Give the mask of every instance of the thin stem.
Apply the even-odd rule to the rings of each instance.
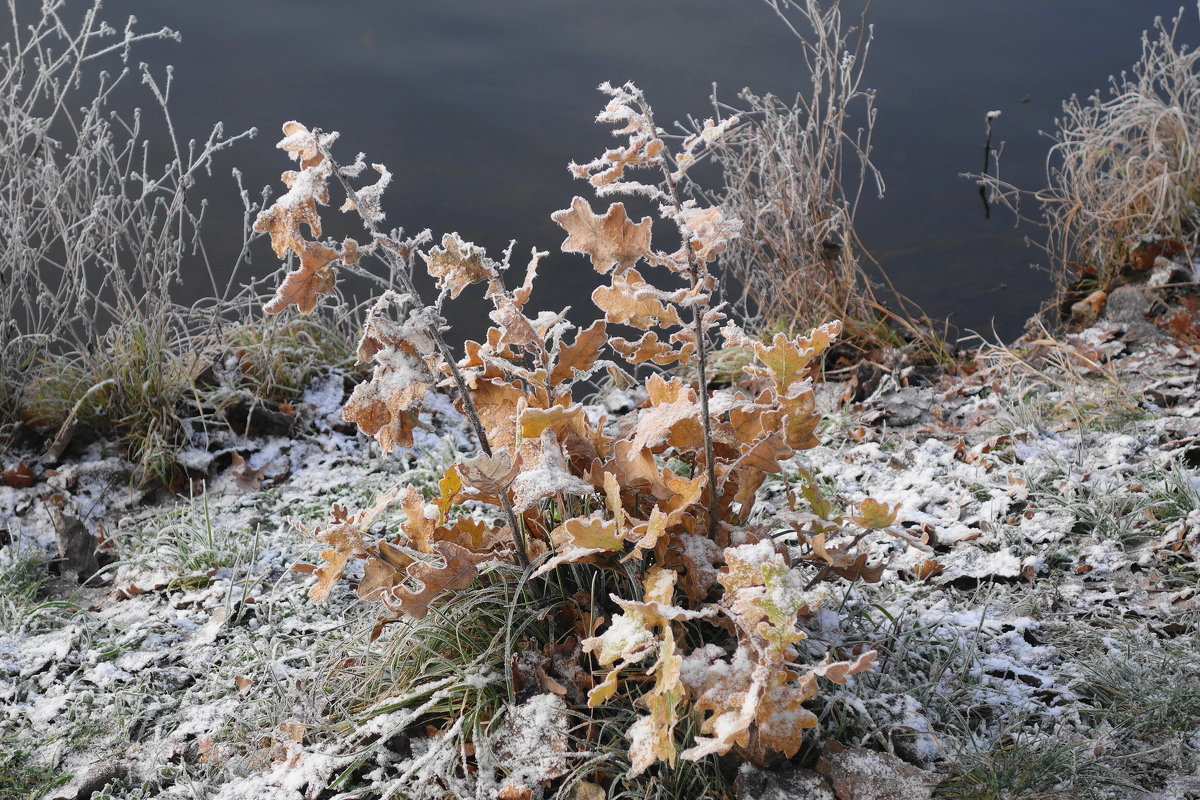
[[[715,472],[715,459],[709,405],[706,362],[707,358],[703,306],[698,303],[690,308],[692,315],[691,323],[696,338],[698,382],[698,391],[701,408],[706,474],[710,498],[707,536],[713,540],[717,533],[719,509],[719,493]],[[698,261],[687,236],[683,236],[683,245],[688,258],[689,274],[694,288],[698,288],[709,277],[705,266]],[[660,165],[676,214],[682,212],[683,208],[676,183],[664,158]],[[652,130],[657,130],[654,124],[651,109],[641,100],[642,109]],[[676,225],[683,231],[677,216]]]
[[[426,329],[437,345],[443,361],[447,366],[455,383],[465,411],[478,440],[481,450],[489,457],[493,455],[487,435],[462,373],[458,368],[453,353],[436,324],[429,324]],[[364,214],[357,194],[326,147],[321,143],[319,129],[313,129],[312,134],[323,157],[327,159],[333,172],[355,208],[364,226],[375,242],[381,236],[373,221]],[[508,523],[512,532],[518,560],[523,568],[528,569],[529,564],[523,531],[511,502],[503,489],[498,495]],[[416,299],[421,297],[412,282],[404,265],[396,261],[397,255],[387,247],[381,248],[392,272],[401,284],[402,289]]]
[[[518,561],[524,569],[528,569],[530,564],[526,550],[526,542],[523,530],[519,524],[514,508],[506,492],[502,490],[497,494],[512,531]]]
[[[431,324],[426,327],[426,331],[436,343],[443,361],[451,373],[469,421],[476,435],[482,450],[488,457],[493,455],[486,432],[463,376],[457,365],[455,357],[437,325]],[[312,134],[323,157],[328,160],[334,175],[353,204],[364,227],[375,240],[383,237],[372,220],[364,214],[357,193],[344,175],[329,150],[320,140],[320,129],[313,129]],[[385,247],[382,251],[389,267],[400,283],[402,290],[418,300],[420,295],[410,279],[405,265],[396,261],[397,255]]]

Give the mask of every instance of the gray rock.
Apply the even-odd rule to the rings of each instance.
[[[919,423],[926,415],[929,410],[930,400],[928,393],[924,393],[914,387],[907,387],[879,399],[878,408],[886,413],[885,420],[890,427],[906,427]]]
[[[836,800],[836,796],[825,780],[815,772],[786,762],[764,770],[747,764],[742,766],[735,781],[734,788],[736,800]]]
[[[884,753],[852,747],[845,747],[834,742],[825,745],[817,766],[818,772],[827,778],[834,788],[837,800],[929,800],[940,779],[937,774],[918,768],[894,756]]]
[[[1192,280],[1192,267],[1160,256],[1155,261],[1150,275],[1147,280],[1148,285],[1156,287],[1178,282],[1188,282]]]
[[[127,767],[116,759],[93,764],[72,779],[72,781],[49,796],[48,800],[89,800],[97,793],[110,784],[124,778],[128,773]]]
[[[1132,345],[1139,345],[1155,343],[1169,338],[1152,324],[1144,320],[1137,320],[1125,324],[1125,332],[1122,338],[1126,342]]]
[[[867,705],[875,722],[886,732],[893,751],[905,761],[923,769],[931,769],[946,757],[920,702],[910,695],[889,693],[880,695],[868,701]]]
[[[82,584],[96,573],[99,567],[96,555],[96,541],[94,536],[79,519],[56,510],[53,517],[58,554],[63,570],[74,572]]]
[[[1115,323],[1122,324],[1145,323],[1147,317],[1159,302],[1157,295],[1153,292],[1141,286],[1128,285],[1116,288],[1109,295],[1104,311],[1104,318]]]

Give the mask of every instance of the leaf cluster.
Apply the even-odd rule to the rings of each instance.
[[[363,562],[358,595],[377,600],[392,613],[379,623],[422,617],[469,584],[489,561],[518,565],[534,593],[572,581],[581,589],[598,570],[617,578],[624,592],[600,599],[577,591],[554,651],[558,679],[536,672],[538,687],[594,709],[630,693],[619,686],[648,686],[636,703],[646,710],[628,730],[631,776],[657,763],[731,753],[760,764],[780,753],[794,756],[815,719],[802,705],[816,694],[818,677],[839,681],[871,666],[872,652],[807,661],[796,645],[806,637],[800,624],[824,599],[823,582],[851,577],[878,580],[882,570],[848,554],[866,532],[894,525],[896,512],[870,500],[853,519],[833,518],[816,493],[794,500],[792,512],[768,525],[753,521],[758,489],[795,452],[816,446],[817,406],[812,387],[822,354],[841,330],[835,321],[804,335],[756,342],[725,317],[711,270],[742,224],[720,209],[681,200],[676,186],[711,143],[738,124],[736,117],[711,122],[672,149],[636,85],[602,86],[610,101],[598,118],[628,140],[590,162],[569,167],[598,194],[646,198],[679,235],[669,248],[654,242],[652,215],[634,221],[621,201],[598,213],[583,196],[551,216],[567,233],[561,250],[585,255],[607,282],[591,295],[601,315],[587,327],[573,325],[564,311],[532,314],[526,309],[545,253],[534,250],[519,288],[506,285],[511,249],[499,261],[452,232],[419,254],[440,292],[435,302],[423,303],[411,287],[381,295],[363,329],[357,356],[374,367],[370,380],[356,388],[343,413],[387,450],[411,446],[416,414],[428,390],[449,389],[476,431],[480,450],[448,467],[430,499],[412,485],[386,494],[358,513],[336,505],[328,521],[308,531],[325,546],[311,598],[324,601],[351,561]],[[337,134],[322,134],[292,121],[279,144],[301,167],[283,176],[290,190],[260,216],[255,228],[270,234],[276,251],[299,259],[267,310],[310,309],[333,288],[336,267],[369,254],[388,260],[412,245],[378,233],[378,193],[355,192],[328,150]],[[442,307],[478,283],[492,305],[490,326],[456,358],[445,343]],[[360,213],[373,240],[329,245],[307,237],[320,237],[319,207],[329,202],[328,181],[335,177],[347,187],[347,209]],[[624,386],[639,385],[645,402],[636,412],[612,417],[574,400],[580,387],[604,373]],[[705,379],[704,360],[718,338],[755,354],[734,386],[712,389]],[[680,754],[676,727],[691,709],[701,732]],[[381,519],[398,504],[406,521],[378,536]],[[799,547],[782,544],[781,532],[799,541]],[[596,680],[589,659],[602,669]]]

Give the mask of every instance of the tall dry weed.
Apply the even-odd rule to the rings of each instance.
[[[809,76],[808,87],[789,100],[744,89],[732,105],[713,100],[720,114],[736,113],[744,122],[726,136],[713,141],[711,157],[724,173],[724,188],[708,196],[746,224],[741,237],[730,244],[722,266],[740,292],[740,311],[759,328],[807,329],[833,319],[843,319],[850,327],[879,317],[879,305],[862,265],[863,248],[855,232],[855,218],[862,194],[870,189],[882,195],[885,183],[871,160],[871,141],[876,117],[875,94],[862,82],[874,32],[862,19],[857,27],[844,23],[840,2],[822,3],[817,0],[765,0],[799,42]]]

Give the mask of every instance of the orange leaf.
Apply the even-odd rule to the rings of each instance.
[[[519,471],[519,459],[515,462],[505,447],[493,452],[491,456],[484,454],[462,459],[457,465],[458,471],[466,485],[480,491],[492,494],[499,494],[508,490]]]
[[[435,542],[431,548],[444,560],[444,566],[439,567],[424,561],[415,562],[406,569],[405,574],[412,586],[401,584],[392,589],[390,595],[385,593],[381,598],[393,611],[406,614],[416,619],[424,619],[434,599],[443,592],[455,591],[467,588],[478,573],[476,564],[489,558],[487,554],[474,553],[458,545],[448,542]]]
[[[518,402],[527,396],[517,383],[489,381],[479,381],[472,392],[472,398],[481,421],[487,433],[491,447],[495,450],[514,447],[516,443]]]
[[[33,485],[34,477],[32,469],[22,460],[14,467],[7,470],[0,474],[0,481],[8,486],[16,488],[27,488]]]
[[[700,406],[696,401],[696,392],[677,377],[667,381],[657,374],[650,377],[646,385],[651,406],[639,412],[632,444],[634,450],[648,448],[653,451],[666,445],[683,448],[695,447],[703,444],[703,432]]]
[[[579,563],[606,553],[620,553],[624,546],[617,525],[614,521],[595,516],[590,518],[571,518],[551,532],[550,537],[558,552],[534,572],[533,578],[551,571],[561,564],[570,563]]]
[[[286,138],[277,143],[276,147],[289,153],[292,159],[299,161],[302,168],[311,167],[321,163],[324,159],[315,136],[303,124],[296,121],[289,121],[281,127]]]
[[[577,403],[568,406],[556,405],[546,409],[536,408],[526,408],[521,411],[518,418],[522,439],[538,439],[546,429],[552,429],[558,431],[583,415],[583,406]]]
[[[439,496],[436,502],[439,511],[438,524],[443,526],[448,518],[449,512],[455,500],[463,487],[463,483],[455,465],[452,464],[444,473],[438,484],[439,490]]]
[[[429,274],[437,280],[439,288],[449,291],[452,298],[456,298],[471,283],[491,280],[500,276],[495,265],[487,256],[484,249],[461,239],[457,233],[448,233],[443,236],[441,246],[431,248],[429,252],[420,254],[426,263]]]
[[[707,263],[727,247],[729,241],[738,236],[742,227],[742,220],[735,218],[727,218],[720,207],[701,208],[685,205],[674,217],[687,237],[696,259]]]
[[[890,527],[896,520],[899,508],[899,504],[890,507],[886,504],[869,497],[864,499],[860,505],[860,515],[853,517],[853,521],[865,528],[880,529]]]
[[[606,321],[615,324],[626,324],[645,330],[655,326],[666,327],[682,325],[676,306],[665,304],[678,302],[686,298],[687,292],[666,293],[645,282],[638,271],[632,268],[613,277],[611,286],[600,286],[592,293],[592,300],[605,314]]]
[[[683,347],[678,349],[668,342],[660,341],[656,332],[650,330],[635,342],[619,337],[609,339],[609,344],[624,358],[635,365],[649,361],[659,365],[666,366],[677,362],[686,363],[693,357],[696,351],[694,342],[686,342]]]
[[[330,549],[322,550],[321,557],[328,563],[314,571],[319,581],[309,590],[309,596],[314,602],[321,603],[325,602],[328,598],[334,583],[341,574],[350,557],[351,553]]]
[[[774,383],[776,392],[781,395],[791,395],[793,386],[808,377],[810,365],[815,357],[824,351],[840,332],[842,323],[834,321],[813,330],[809,337],[798,336],[789,340],[783,333],[777,333],[769,346],[756,341],[752,343],[756,354],[763,367],[749,366],[744,370],[753,375],[768,378]]]
[[[410,484],[405,490],[401,498],[401,506],[406,515],[406,520],[402,527],[405,534],[417,550],[424,553],[430,553],[437,525],[437,519],[430,519],[425,516],[425,501],[420,491]]]
[[[626,213],[623,203],[612,203],[604,216],[594,215],[587,201],[580,197],[574,197],[570,209],[553,212],[550,218],[567,231],[568,235],[562,246],[563,252],[588,254],[595,269],[603,274],[616,267],[618,272],[629,268],[649,252],[652,220],[646,216],[638,223],[632,223]]]
[[[384,560],[375,558],[369,558],[365,561],[363,578],[359,583],[357,591],[360,598],[369,599],[378,599],[392,590],[401,574],[396,567]]]
[[[599,357],[601,348],[607,340],[606,325],[603,320],[596,320],[588,329],[578,331],[571,346],[561,342],[556,349],[553,369],[548,380],[552,386],[558,386],[574,378],[575,371],[586,372],[591,369]]]
[[[343,418],[358,425],[363,432],[375,437],[385,452],[401,447],[411,447],[415,410],[435,381],[435,372],[440,363],[440,354],[429,330],[428,309],[408,309],[402,322],[391,320],[385,314],[390,305],[404,299],[388,293],[373,306],[358,347],[359,360],[374,360],[376,364],[369,382],[357,386],[343,409]]]

